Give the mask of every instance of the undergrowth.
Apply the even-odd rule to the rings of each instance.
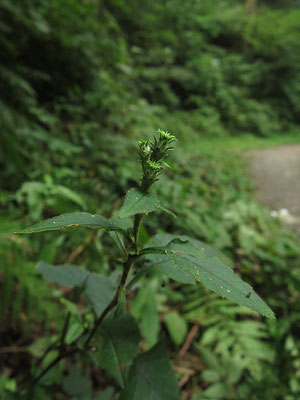
[[[224,151],[223,140],[211,149],[197,140],[192,152],[188,141],[181,139],[183,150],[179,156],[168,161],[174,168],[166,170],[167,175],[156,189],[160,199],[178,216],[175,220],[163,213],[145,220],[145,226],[140,233],[141,243],[146,243],[151,235],[160,229],[173,234],[184,233],[214,245],[222,252],[225,261],[233,262],[235,271],[263,294],[277,314],[277,323],[267,323],[243,308],[217,299],[204,289],[180,288],[177,283],[145,280],[131,306],[132,311],[149,348],[156,343],[162,330],[168,337],[168,349],[176,355],[174,366],[178,376],[183,398],[203,399],[235,399],[244,398],[297,399],[299,373],[297,323],[299,315],[297,291],[299,286],[299,242],[265,209],[253,200],[252,184],[246,174],[240,149]],[[64,291],[51,288],[40,279],[33,262],[37,257],[49,263],[76,263],[92,271],[108,274],[112,267],[108,261],[113,248],[109,236],[100,241],[101,233],[76,232],[71,238],[62,231],[54,242],[48,235],[36,237],[32,240],[8,234],[12,219],[18,219],[30,205],[22,200],[17,209],[15,197],[3,192],[3,206],[10,210],[10,217],[2,217],[1,245],[3,265],[1,270],[2,300],[1,356],[7,371],[21,371],[21,362],[30,365],[31,356],[41,354],[30,338],[60,331],[64,316],[59,307],[59,300]],[[88,166],[82,171],[77,169],[67,174],[69,186],[95,211],[111,216],[120,205],[125,186],[138,184],[138,175],[134,161],[127,158],[134,148],[132,140],[116,139],[105,142],[110,149],[94,154],[90,162],[98,161],[97,178],[90,174]],[[43,217],[51,217],[60,210],[44,202],[41,197],[41,210]],[[14,388],[14,374],[6,372],[2,375],[3,387]],[[61,168],[64,172],[71,169],[72,157],[69,165],[56,169],[56,185],[65,184],[59,177]],[[88,189],[88,195],[79,189],[77,179],[81,174],[81,185]],[[52,204],[59,204],[62,200],[59,190],[56,199]],[[107,170],[114,170],[114,181],[107,175]],[[27,218],[27,224],[34,221],[34,215]],[[103,384],[98,381],[96,388],[103,390]],[[57,301],[49,300],[54,292]],[[38,296],[46,301],[37,302]],[[14,223],[16,231],[20,223]]]

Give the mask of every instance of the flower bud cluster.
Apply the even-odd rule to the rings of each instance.
[[[160,129],[158,131],[158,136],[153,138],[153,140],[144,140],[139,142],[139,149],[140,161],[142,166],[143,174],[141,189],[142,191],[147,192],[152,184],[157,181],[162,169],[162,163],[166,157],[169,151],[173,150],[173,147],[170,147],[171,144],[176,141],[176,137]]]

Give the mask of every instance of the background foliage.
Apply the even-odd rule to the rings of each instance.
[[[269,322],[200,288],[181,288],[174,282],[168,283],[156,278],[143,284],[130,302],[131,313],[138,322],[146,350],[156,344],[161,334],[165,335],[178,377],[183,399],[298,399],[300,390],[299,338],[297,332],[299,317],[299,242],[253,200],[251,183],[247,177],[240,154],[249,132],[271,143],[276,132],[284,137],[298,129],[300,110],[300,58],[299,1],[183,1],[61,0],[0,0],[0,121],[1,125],[0,168],[1,172],[0,211],[1,362],[0,392],[5,388],[11,395],[34,363],[49,337],[57,335],[63,324],[62,298],[70,299],[70,294],[64,287],[53,287],[42,281],[35,267],[36,260],[55,264],[72,263],[106,275],[118,268],[109,261],[113,255],[112,240],[101,233],[77,232],[71,236],[63,233],[21,238],[11,234],[22,226],[60,213],[78,210],[98,212],[109,217],[118,209],[126,188],[137,183],[135,138],[148,138],[159,125],[179,136],[180,148],[170,161],[173,168],[156,188],[165,205],[178,215],[176,220],[165,214],[148,219],[141,238],[146,242],[151,234],[162,232],[187,234],[215,246],[234,263],[235,271],[249,281],[274,309],[278,318],[276,323]],[[72,371],[63,379],[63,365],[47,383],[62,382],[40,393],[41,398],[81,398],[80,394],[69,393],[68,380],[81,380],[95,399],[111,399],[118,387],[111,377],[87,362]],[[184,346],[189,333],[195,337],[188,350]],[[229,135],[238,137],[236,146],[228,139]]]

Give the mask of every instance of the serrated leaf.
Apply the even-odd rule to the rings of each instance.
[[[70,213],[62,214],[58,216],[39,222],[25,229],[14,233],[26,234],[42,232],[47,231],[51,231],[60,230],[65,228],[84,227],[96,229],[119,230],[120,228],[116,223],[109,220],[101,216],[96,214],[92,214],[84,212],[76,212],[74,213]]]
[[[175,375],[170,367],[169,359],[163,344],[159,343],[149,351],[138,356],[130,369],[127,384],[121,395],[119,400],[171,400],[180,400],[179,392],[176,380]]]
[[[155,254],[150,257],[146,256],[148,260],[147,269],[151,272],[163,274],[168,277],[177,281],[184,284],[196,284],[194,277],[189,273],[185,271],[178,269],[174,270],[173,262],[168,258],[161,256],[161,254]],[[148,243],[149,246],[165,246],[171,241],[176,238],[183,240],[190,240],[192,244],[203,249],[207,256],[218,256],[219,254],[217,250],[206,244],[198,240],[188,238],[187,236],[182,235],[178,237],[178,236],[171,234],[166,233],[164,234],[159,234],[154,236]]]
[[[207,256],[220,256],[220,254],[218,250],[207,244],[199,240],[191,238],[185,235],[177,235],[168,233],[164,233],[162,234],[158,234],[151,238],[147,244],[149,247],[156,246],[165,246],[173,240],[175,239],[179,239],[183,241],[189,241],[196,247],[202,248],[205,252]]]
[[[116,318],[107,320],[102,323],[99,329],[97,336],[93,342],[98,350],[94,356],[96,363],[101,367],[107,370],[118,382],[124,388],[125,381],[123,369],[131,363],[138,351],[138,345],[141,338],[138,328],[133,318],[130,314],[122,314]]]
[[[172,262],[172,266],[174,271],[174,276],[170,267],[170,263],[168,263],[168,276],[176,280],[178,275],[178,270],[186,274],[195,281],[200,282],[209,289],[234,302],[252,309],[271,319],[275,319],[274,313],[262,299],[256,294],[251,286],[234,274],[233,270],[217,257],[213,256],[208,256],[205,250],[201,247],[196,246],[189,241],[183,241],[180,239],[174,239],[165,247],[145,249],[145,252],[159,253],[161,266],[166,259]],[[148,255],[151,258],[156,256]]]
[[[160,202],[156,195],[149,193],[144,193],[136,188],[131,188],[126,194],[123,206],[119,212],[119,217],[124,218],[132,216],[138,214],[147,214],[156,210],[160,207]]]

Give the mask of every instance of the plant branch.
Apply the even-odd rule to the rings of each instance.
[[[33,379],[29,395],[30,396],[36,384],[54,367],[62,360],[78,352],[84,351],[88,349],[91,341],[102,322],[112,309],[116,306],[123,306],[126,293],[138,280],[143,273],[141,271],[125,286],[131,267],[140,255],[147,254],[147,250],[139,253],[139,238],[140,230],[143,218],[143,214],[136,214],[134,220],[133,235],[134,243],[126,246],[127,258],[123,265],[123,270],[118,287],[111,301],[96,320],[90,331],[87,327],[82,334],[70,345],[64,344],[70,321],[71,315],[69,312],[64,323],[63,329],[57,345],[50,345],[39,361],[42,362],[46,356],[52,349],[56,348],[59,352],[55,359],[43,369],[37,377]],[[152,141],[143,141],[139,142],[140,150],[140,155],[143,171],[143,176],[141,186],[141,190],[146,194],[154,182],[157,181],[162,169],[161,161],[171,149],[169,145],[176,140],[175,137],[166,132],[159,130],[159,138]],[[88,239],[71,254],[69,261],[75,259],[94,238],[96,234],[92,234]],[[77,342],[86,335],[88,335],[82,346]],[[80,295],[83,286],[76,295],[76,297]]]
[[[137,255],[129,255],[127,261],[124,263],[122,277],[121,275],[120,283],[113,299],[98,318],[93,328],[85,342],[84,346],[87,348],[92,338],[105,317],[118,303],[119,294],[121,290],[125,287],[126,281],[131,267],[137,257]]]
[[[63,359],[70,356],[70,355],[74,354],[79,350],[76,348],[73,349],[65,352],[60,352],[56,358],[37,376],[33,381],[32,385],[32,389],[42,378],[45,374],[61,361]]]
[[[94,326],[85,342],[84,346],[87,348],[92,338],[96,332],[101,323],[107,314],[113,309],[116,304],[117,306],[118,295],[118,291],[117,291],[113,299],[108,305],[98,318]]]
[[[68,329],[71,316],[71,314],[72,313],[68,312],[67,317],[64,324],[61,337],[60,342],[60,348],[63,349],[65,337]]]
[[[94,326],[86,340],[84,344],[84,349],[88,348],[90,342],[102,322],[108,313],[117,305],[119,296],[119,292],[125,287],[126,281],[131,267],[137,257],[136,253],[135,255],[129,255],[128,259],[124,264],[122,276],[121,277],[119,286],[112,301],[110,302],[98,318],[94,325]],[[61,338],[60,347],[60,351],[58,355],[33,381],[32,388],[36,385],[45,374],[63,359],[79,351],[78,347],[71,349],[73,350],[65,351],[63,345],[63,343],[69,322],[70,317],[68,313]],[[50,348],[48,348],[46,353],[49,353]]]

